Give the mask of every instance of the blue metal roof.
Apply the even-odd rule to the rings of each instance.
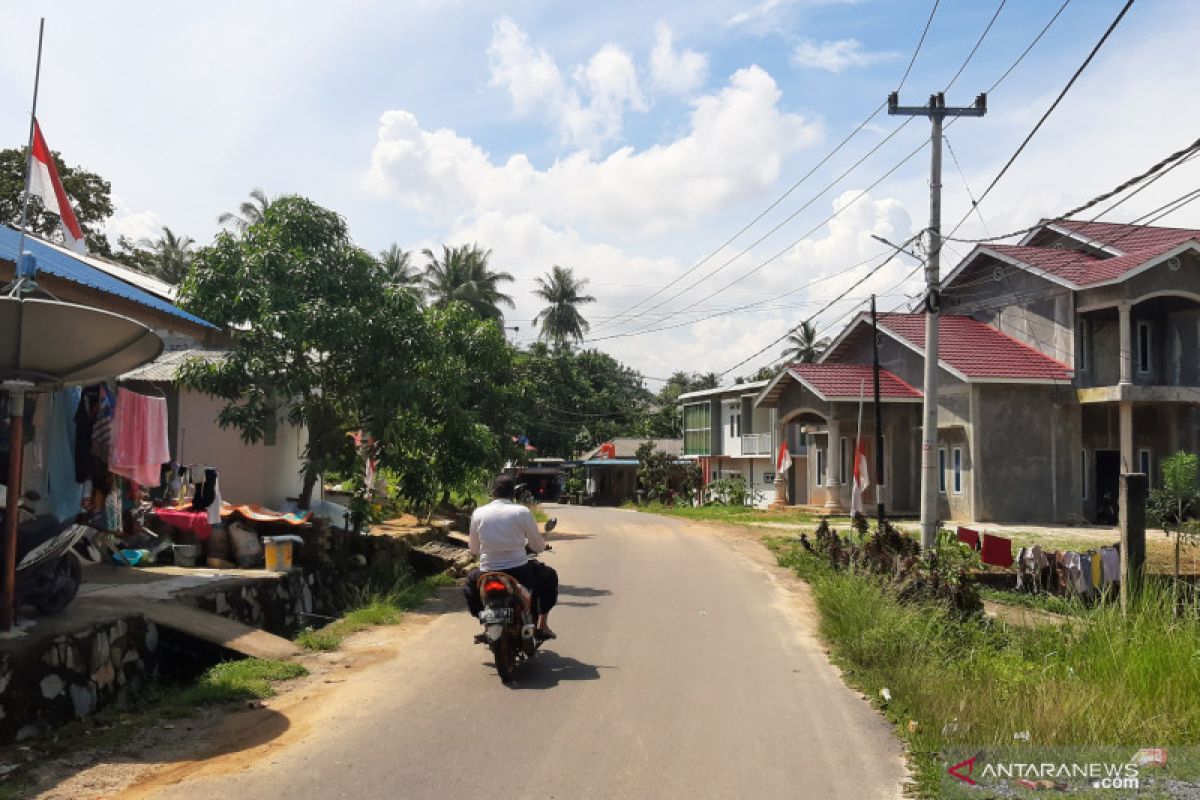
[[[25,236],[24,249],[35,256],[37,270],[110,295],[119,297],[205,327],[216,328],[212,324],[179,308],[171,303],[140,288],[107,273],[70,254],[61,251],[32,236]],[[0,259],[17,262],[20,231],[0,224]]]

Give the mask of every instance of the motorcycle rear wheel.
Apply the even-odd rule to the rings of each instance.
[[[51,615],[61,613],[75,598],[82,580],[82,571],[79,559],[73,552],[68,551],[59,560],[54,569],[49,586],[45,592],[33,600],[33,604],[42,614]]]
[[[493,650],[497,672],[502,681],[507,683],[513,679],[515,671],[517,657],[511,636],[506,634],[493,644]]]

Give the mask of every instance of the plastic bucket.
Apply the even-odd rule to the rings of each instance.
[[[278,572],[287,572],[291,570],[293,565],[293,544],[304,542],[300,537],[292,535],[261,537],[265,559],[265,567],[267,571]]]
[[[175,564],[181,567],[195,567],[200,553],[200,547],[197,545],[183,544],[174,544],[173,549]]]

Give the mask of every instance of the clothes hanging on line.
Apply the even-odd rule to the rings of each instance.
[[[110,472],[130,478],[141,485],[157,486],[161,473],[161,465],[170,461],[167,406],[165,397],[149,397],[121,388],[118,391],[111,424],[111,453],[108,460]]]
[[[115,400],[111,391],[106,386],[101,385],[98,390],[92,430],[92,455],[105,462],[109,461],[112,441],[112,426],[115,410]]]
[[[1012,546],[1011,540],[984,532],[982,539],[981,561],[985,564],[1006,568],[1011,567],[1013,563]]]
[[[71,519],[79,513],[83,494],[82,482],[77,480],[76,461],[76,433],[75,414],[79,405],[80,391],[77,387],[54,392],[49,398],[47,418],[46,449],[48,503],[49,511],[62,522]]]
[[[962,527],[958,527],[957,532],[957,540],[970,546],[972,550],[978,551],[980,548],[980,534],[974,530]]]
[[[1101,548],[1100,555],[1100,559],[1102,563],[1102,585],[1105,589],[1114,582],[1119,582],[1120,578],[1120,555],[1119,546]]]

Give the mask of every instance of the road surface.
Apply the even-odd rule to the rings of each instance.
[[[241,771],[195,775],[152,792],[154,799],[224,797],[264,800],[307,798],[465,798],[499,796],[518,798],[897,798],[905,775],[900,746],[883,720],[842,683],[814,639],[812,616],[774,575],[758,546],[682,521],[618,509],[555,508],[561,534],[545,560],[561,573],[561,599],[550,621],[560,636],[520,669],[514,686],[500,684],[486,649],[471,642],[479,627],[465,612],[443,615],[404,641],[404,653],[352,678],[338,694],[338,703],[296,740]]]

